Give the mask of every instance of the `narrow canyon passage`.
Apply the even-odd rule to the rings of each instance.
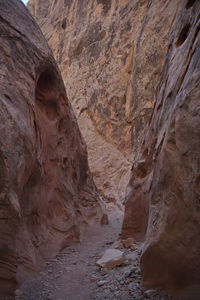
[[[80,243],[77,243],[66,248],[54,258],[50,259],[40,270],[40,276],[36,279],[23,285],[16,292],[15,300],[75,300],[112,299],[118,300],[141,299],[158,299],[166,300],[172,298],[164,294],[159,295],[158,291],[152,290],[144,291],[141,287],[141,275],[139,265],[139,256],[141,252],[141,248],[142,244],[137,244],[130,240],[125,240],[123,244],[119,239],[123,217],[123,212],[111,204],[107,210],[109,217],[109,224],[103,225],[95,224],[87,230]],[[99,258],[103,255],[106,249],[117,249],[123,252],[123,262],[118,266],[116,266],[112,269],[100,268],[96,263]]]
[[[200,101],[200,17],[200,0],[29,0],[26,7],[21,0],[0,0],[0,253],[0,300],[147,300],[200,300]]]
[[[110,246],[118,237],[121,227],[123,213],[115,209],[111,213],[109,219],[109,225],[100,226],[99,224],[94,224],[94,226],[90,227],[83,237],[82,241],[66,248],[54,258],[46,262],[46,266],[40,271],[40,278],[26,285],[22,288],[24,299],[34,300],[38,299],[45,300],[43,299],[62,300],[77,300],[96,299],[96,291],[97,285],[96,281],[101,280],[101,275],[99,272],[99,268],[96,264],[96,260],[103,254],[104,250]]]

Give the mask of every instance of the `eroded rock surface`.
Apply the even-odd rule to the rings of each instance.
[[[177,8],[178,0],[173,1],[167,0],[143,1],[115,0],[111,1],[95,0],[88,1],[84,0],[62,1],[30,0],[28,6],[41,27],[50,45],[59,64],[64,80],[69,98],[74,108],[82,132],[88,146],[89,162],[94,178],[98,188],[108,201],[116,201],[120,202],[124,201],[125,188],[130,173],[132,154],[136,152],[140,144],[143,128],[148,121],[152,111],[153,101],[153,96],[157,86],[167,50],[168,36]]]
[[[79,239],[80,229],[97,217],[100,211],[98,203],[98,196],[88,166],[86,147],[82,139],[77,123],[66,95],[64,85],[50,50],[39,28],[22,2],[14,0],[6,1],[2,0],[0,4],[0,60],[1,64],[0,73],[0,175],[0,294],[6,294],[13,291],[17,285],[36,274],[38,265],[46,258],[50,257],[69,244]]]
[[[145,249],[142,256],[141,262],[144,284],[149,287],[156,286],[179,291],[187,287],[179,299],[199,299],[200,291],[200,276],[199,272],[200,264],[200,204],[199,200],[200,172],[200,91],[199,87],[200,81],[200,52],[199,17],[200,5],[199,1],[181,1],[170,33],[169,46],[159,86],[155,98],[154,110],[150,121],[146,129],[142,146],[133,166],[132,176],[129,185],[123,231],[123,236],[132,236],[139,240],[145,239]]]

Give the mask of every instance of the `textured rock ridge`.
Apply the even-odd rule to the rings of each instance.
[[[115,201],[122,202],[125,194],[125,187],[130,174],[132,154],[136,152],[140,144],[144,126],[148,121],[152,111],[154,93],[159,80],[167,48],[168,36],[177,8],[178,0],[173,1],[168,0],[142,1],[116,0],[110,1],[94,0],[88,1],[84,0],[62,1],[30,0],[28,6],[41,27],[53,51],[61,70],[69,98],[74,108],[82,132],[88,146],[89,162],[96,183],[98,188],[108,201]]]
[[[39,28],[35,23],[28,10],[21,1],[12,0],[8,1],[2,0],[0,4],[0,59],[1,63],[0,74],[0,187],[0,294],[6,294],[13,291],[17,285],[36,274],[38,265],[46,258],[56,254],[61,249],[70,243],[79,239],[80,233],[80,228],[100,215],[97,192],[88,167],[86,146],[82,139],[77,123],[66,95],[64,85],[50,50]]]
[[[200,91],[199,87],[200,81],[200,38],[199,31],[200,27],[199,18],[200,5],[199,1],[181,1],[170,33],[169,46],[161,78],[155,98],[153,113],[144,135],[142,146],[134,163],[131,177],[128,188],[125,216],[123,227],[123,236],[132,236],[138,240],[145,239],[145,248],[141,260],[142,272],[145,286],[150,287],[154,286],[174,290],[180,290],[187,287],[179,299],[199,299],[200,291],[200,277],[199,273],[200,263],[200,204],[199,200],[200,172],[200,112],[199,107]]]

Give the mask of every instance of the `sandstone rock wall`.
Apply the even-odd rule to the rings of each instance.
[[[153,113],[144,135],[143,143],[133,167],[130,183],[129,183],[123,231],[123,236],[132,236],[139,240],[145,239],[145,248],[141,259],[141,263],[145,286],[150,287],[155,286],[179,292],[184,289],[179,299],[199,299],[200,291],[200,276],[199,272],[200,264],[200,192],[199,188],[200,184],[200,86],[200,21],[199,17],[200,7],[200,2],[188,0],[180,3],[171,31],[168,50],[161,78],[155,98]]]
[[[56,254],[60,250],[71,242],[79,239],[80,229],[100,215],[97,192],[88,167],[86,146],[81,136],[77,123],[66,95],[65,89],[59,72],[50,50],[39,28],[22,2],[14,0],[0,0],[0,144],[0,295],[10,293],[20,283],[36,274],[38,265],[46,258]]]
[[[180,290],[185,286],[199,283],[199,206],[199,112],[199,0],[173,0],[138,1],[118,0],[109,1],[95,0],[53,1],[47,6],[47,1],[29,0],[29,7],[36,18],[47,38],[61,69],[67,90],[89,149],[91,168],[99,188],[108,199],[122,199],[124,191],[123,184],[127,181],[132,155],[134,160],[130,182],[127,188],[127,197],[124,224],[122,233],[124,237],[133,236],[137,241],[145,240],[145,248],[141,262],[145,285],[162,287],[171,290]],[[188,293],[184,291],[180,299],[189,299]],[[123,174],[119,185],[119,174]]]
[[[83,135],[88,146],[89,162],[96,183],[98,188],[108,201],[114,201],[123,202],[126,183],[129,177],[132,157],[137,152],[141,139],[144,126],[148,121],[152,111],[154,93],[158,84],[167,48],[169,31],[174,19],[179,1],[164,0],[146,1],[136,0],[132,1],[126,0],[84,0],[62,1],[30,0],[28,6],[41,27],[53,51],[61,70],[69,98],[74,108]]]

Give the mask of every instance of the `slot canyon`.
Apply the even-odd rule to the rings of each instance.
[[[200,29],[200,0],[0,0],[0,300],[147,300],[200,300],[200,295]]]

